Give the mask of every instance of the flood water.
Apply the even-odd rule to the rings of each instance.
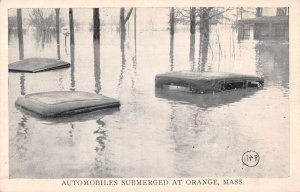
[[[100,55],[94,55],[93,36],[91,31],[82,29],[75,30],[75,43],[74,58],[70,57],[69,36],[65,47],[65,38],[61,33],[61,59],[74,62],[71,68],[31,74],[27,73],[9,73],[9,166],[11,178],[57,178],[92,177],[200,177],[208,176],[273,177],[287,177],[289,173],[289,61],[287,42],[271,41],[237,41],[237,31],[230,27],[214,26],[211,30],[207,61],[205,65],[199,65],[199,34],[195,36],[195,53],[191,53],[189,30],[176,31],[172,44],[168,30],[138,30],[135,39],[132,26],[128,32],[122,49],[119,32],[113,27],[101,27]],[[14,103],[18,96],[39,92],[71,90],[92,92],[119,99],[121,103],[120,109],[78,115],[74,117],[53,119],[44,119],[24,111],[17,110]],[[154,80],[156,74],[174,70],[197,70],[202,67],[204,71],[222,71],[265,76],[264,88],[232,91],[214,94],[205,94],[201,95],[155,89]],[[56,36],[49,36],[44,43],[34,29],[24,33],[24,57],[45,57],[56,58]],[[242,164],[242,155],[248,150],[255,150],[260,156],[260,163],[255,167],[248,167]],[[13,32],[9,37],[9,62],[18,61],[18,38]]]

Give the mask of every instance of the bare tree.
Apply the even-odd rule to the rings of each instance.
[[[29,11],[29,15],[28,13],[30,20],[30,25],[32,25],[36,27],[41,30],[46,31],[48,31],[50,27],[55,27],[55,20],[53,12],[53,9],[32,9],[30,13]]]
[[[190,38],[190,61],[193,65],[195,45],[194,47],[195,38],[194,35],[196,31],[196,25],[199,25],[200,38],[199,51],[199,61],[198,70],[204,71],[207,60],[209,42],[210,26],[211,24],[220,22],[224,20],[230,20],[230,18],[227,18],[224,13],[233,9],[231,8],[206,7],[200,7],[198,8],[177,8],[175,12],[176,18],[176,22],[185,24],[190,23],[190,31],[191,35]],[[192,64],[192,69],[194,68]]]
[[[179,23],[186,24],[190,23],[191,27],[191,34],[193,31],[193,27],[197,25],[204,27],[208,27],[205,23],[209,23],[210,26],[210,24],[220,22],[225,19],[225,20],[229,20],[231,18],[225,17],[224,13],[229,11],[233,9],[234,8],[228,8],[208,7],[201,7],[197,8],[194,7],[190,8],[176,8],[175,11],[175,22]],[[201,31],[207,31],[207,29],[201,29]],[[200,24],[201,22],[201,18],[202,20],[202,24]]]
[[[119,79],[119,85],[123,84],[122,83],[124,72],[126,64],[125,51],[125,46],[126,28],[126,24],[128,21],[132,13],[133,9],[134,8],[130,8],[129,12],[127,14],[125,18],[125,8],[120,8],[120,34],[121,44],[120,42],[121,56],[122,64],[121,71]]]
[[[195,34],[196,30],[196,9],[197,8],[194,7],[190,8],[190,32],[191,34]]]
[[[125,8],[120,8],[120,24],[121,38],[124,38],[125,40],[126,32],[126,24],[128,21],[130,17],[133,10],[133,8],[131,8],[127,14],[126,18],[125,15]]]

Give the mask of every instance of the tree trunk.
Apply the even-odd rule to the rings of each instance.
[[[199,63],[198,70],[201,71],[205,71],[205,67],[207,60],[208,51],[209,39],[209,26],[210,28],[209,21],[209,11],[204,11],[200,16],[200,38],[199,55]]]
[[[191,34],[190,37],[190,47],[189,58],[192,72],[193,70],[194,72],[195,56],[195,34]]]
[[[126,23],[129,19],[133,10],[133,8],[131,8],[126,17],[125,19],[125,8],[120,8],[120,36],[121,44],[120,42],[121,56],[122,64],[121,71],[119,79],[119,87],[122,83],[123,77],[126,64],[125,50],[125,46],[126,30],[126,26],[125,28]]]
[[[126,26],[125,28],[126,23],[129,19],[133,10],[133,8],[131,8],[126,17],[125,19],[125,8],[120,8],[120,25],[121,39],[124,39],[125,41],[126,33]]]
[[[73,9],[71,8],[69,8],[69,18],[70,32],[70,46],[74,46],[75,42],[74,41],[74,28],[73,13]]]
[[[72,45],[70,48],[71,65],[70,64],[71,70],[71,82],[70,89],[71,91],[75,91],[76,87],[75,89],[76,85],[75,78],[75,47]]]
[[[240,8],[241,14],[240,12],[241,16],[240,18],[242,21],[243,17],[243,7]]]
[[[195,7],[192,7],[190,10],[190,32],[191,34],[195,34],[196,30],[196,12]]]
[[[17,20],[18,32],[19,48],[19,59],[22,60],[24,59],[24,51],[23,36],[22,21],[22,11],[21,9],[17,9]]]
[[[42,46],[41,46],[44,50],[45,46],[45,41],[46,35],[45,31],[42,31],[42,43],[41,41]]]
[[[57,49],[57,58],[60,59],[61,59],[60,50],[60,33],[59,18],[60,10],[59,8],[55,8],[56,18],[56,33]]]
[[[170,26],[170,34],[173,35],[174,35],[175,29],[175,12],[173,6],[170,10],[170,22],[169,20]]]
[[[121,33],[121,41],[120,45],[121,53],[121,60],[122,64],[121,69],[119,80],[118,86],[120,86],[122,83],[123,78],[124,74],[124,72],[126,64],[125,49],[125,33],[124,35],[123,33],[124,37],[122,37],[122,31]]]
[[[171,8],[170,9],[170,21],[169,19],[170,27],[170,50],[169,54],[170,60],[170,71],[173,71],[174,67],[174,41],[175,25],[175,12],[173,7]]]
[[[200,50],[199,48],[200,52],[199,63],[201,66],[200,71],[205,71],[205,66],[207,62],[208,54],[209,37],[209,33],[208,36],[206,36],[202,34],[201,33],[200,40]]]
[[[101,89],[100,74],[101,74],[100,63],[100,21],[99,8],[94,8],[93,11],[93,36],[94,54],[94,68],[95,86],[95,93],[99,93]]]
[[[71,8],[69,8],[69,18],[70,34],[70,49],[71,65],[71,85],[70,89],[71,91],[75,91],[76,88],[74,87],[76,86],[75,83],[75,48],[74,43],[75,45],[74,38],[74,28],[73,13],[73,9]]]
[[[93,11],[93,40],[96,41],[100,41],[100,23],[99,12],[99,8],[94,8]]]
[[[125,42],[126,32],[125,23],[126,25],[125,18],[125,8],[121,8],[120,11],[120,29],[121,35],[120,37],[121,41],[120,45],[121,53],[121,59],[122,63],[121,70],[120,74],[119,81],[118,85],[120,86],[122,83],[124,73],[125,65],[126,67],[125,50]]]
[[[170,35],[170,50],[169,54],[170,58],[170,71],[173,71],[174,67],[174,35]]]
[[[127,35],[129,39],[130,27],[130,21],[128,21],[127,24],[127,30],[128,32]]]
[[[194,62],[195,46],[195,40],[196,24],[196,11],[195,7],[192,7],[190,10],[190,47],[189,58],[192,72],[194,69]]]
[[[75,45],[74,38],[74,28],[73,13],[73,9],[71,8],[69,8],[69,17],[70,33],[70,48],[71,64],[71,86],[70,90],[73,91],[75,91],[76,87],[75,89],[75,48],[74,43]]]
[[[121,39],[122,39],[124,40],[126,35],[125,20],[125,8],[121,8],[120,11],[120,25]]]
[[[204,36],[208,36],[209,32],[209,17],[208,13],[204,12],[200,17],[200,34],[203,34]]]

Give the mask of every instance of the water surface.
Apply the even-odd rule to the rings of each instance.
[[[229,27],[220,26],[211,28],[210,44],[206,63],[201,65],[199,58],[199,36],[195,35],[195,47],[191,47],[188,29],[175,32],[174,43],[167,30],[150,31],[144,30],[138,31],[135,40],[133,31],[129,31],[123,46],[118,32],[110,27],[101,27],[100,50],[93,45],[92,32],[83,29],[75,31],[75,43],[74,58],[70,56],[71,51],[69,45],[64,46],[64,36],[61,37],[61,51],[62,59],[73,63],[71,68],[33,74],[25,73],[9,73],[9,142],[10,178],[113,177],[201,177],[208,176],[285,177],[289,175],[289,75],[288,44],[284,42],[237,41],[237,31]],[[119,99],[121,103],[120,109],[80,115],[71,118],[43,119],[29,113],[16,109],[14,102],[19,96],[36,92],[70,90],[94,92]],[[204,95],[171,92],[155,89],[154,80],[156,74],[174,70],[199,70],[208,71],[223,71],[265,76],[265,86],[258,90],[252,89]],[[25,58],[32,57],[56,57],[56,47],[55,36],[46,39],[44,43],[35,31],[31,30],[24,35]],[[249,150],[256,150],[260,156],[260,162],[256,167],[250,168],[242,164],[242,154]],[[11,34],[9,38],[9,62],[18,61],[18,44],[16,35]]]

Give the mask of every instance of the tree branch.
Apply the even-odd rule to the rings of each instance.
[[[222,14],[232,9],[230,8],[225,9],[227,10],[222,11],[208,17],[208,19],[210,19],[214,17]]]
[[[131,8],[126,17],[124,21],[125,24],[129,19],[133,10],[133,8]]]
[[[175,13],[177,13],[178,15],[178,13],[185,18],[189,18],[190,17],[189,12],[189,11],[182,9],[183,10],[178,9],[177,8]],[[186,13],[181,12],[183,11]]]

